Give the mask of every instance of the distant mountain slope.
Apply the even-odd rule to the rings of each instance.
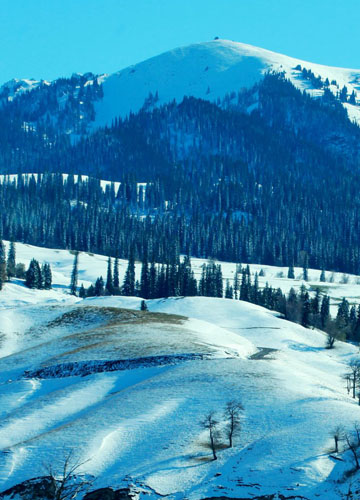
[[[315,97],[322,95],[327,88],[335,95],[343,93],[341,98],[351,120],[355,120],[360,124],[360,70],[336,68],[304,61],[249,45],[227,40],[214,40],[174,49],[112,74],[97,76],[90,73],[83,75],[76,74],[69,78],[60,78],[51,82],[13,79],[0,87],[0,104],[4,105],[14,103],[20,96],[25,121],[34,127],[40,116],[63,128],[68,133],[75,135],[84,134],[103,126],[110,125],[115,118],[128,116],[130,112],[137,113],[146,103],[146,107],[168,103],[174,99],[180,102],[186,95],[215,102],[253,85],[261,80],[267,71],[284,72],[286,77],[298,88]],[[70,118],[63,115],[67,108]],[[88,91],[94,86],[93,92]]]
[[[175,99],[180,102],[184,96],[191,96],[212,101],[223,98],[228,94],[250,87],[259,81],[267,71],[284,72],[296,87],[307,91],[314,96],[323,95],[324,89],[315,88],[311,79],[305,77],[300,70],[295,68],[299,66],[313,72],[316,77],[320,76],[323,81],[329,80],[331,91],[336,94],[345,84],[349,95],[355,90],[358,104],[360,104],[360,70],[336,68],[310,63],[246,44],[224,40],[215,40],[208,42],[195,44],[170,51],[105,77],[103,85],[104,98],[96,103],[95,108],[96,112],[95,125],[100,126],[110,123],[117,116],[127,116],[130,111],[137,112],[143,105],[149,94],[158,95],[158,104],[163,104]],[[346,104],[350,118],[360,120],[360,107]]]

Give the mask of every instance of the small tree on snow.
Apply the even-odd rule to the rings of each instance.
[[[213,456],[213,460],[217,460],[216,449],[217,449],[218,433],[217,429],[218,421],[214,419],[214,415],[213,413],[209,413],[206,417],[202,423],[202,426],[209,431],[209,441]]]
[[[335,444],[335,448],[334,452],[337,453],[339,452],[339,442],[344,439],[345,434],[344,431],[343,427],[339,426],[338,426],[333,430],[332,435]]]
[[[360,360],[356,359],[352,359],[348,364],[349,369],[349,373],[345,374],[350,380],[351,387],[352,391],[352,396],[354,400],[356,397],[356,390],[359,379],[360,373]]]
[[[226,434],[229,441],[229,447],[231,448],[233,445],[233,439],[236,434],[240,432],[240,417],[243,410],[243,406],[239,402],[233,401],[229,401],[226,405],[224,413],[224,416],[227,422],[226,427]]]
[[[345,436],[345,440],[348,446],[348,449],[351,453],[353,457],[355,465],[355,469],[358,470],[360,469],[359,457],[358,450],[359,446],[358,443],[358,439],[352,435],[346,432]]]
[[[54,488],[52,496],[53,500],[70,500],[74,499],[79,495],[82,497],[89,489],[93,482],[84,478],[84,476],[80,475],[78,472],[82,465],[89,461],[88,460],[81,462],[75,459],[74,460],[74,455],[72,450],[64,457],[63,462],[59,467],[59,471],[55,471],[53,464],[45,465],[46,470]]]

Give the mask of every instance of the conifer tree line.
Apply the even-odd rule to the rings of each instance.
[[[60,128],[55,141],[54,130],[47,132],[46,119],[38,129],[23,131],[24,120],[41,118],[31,115],[34,108],[30,93],[0,112],[0,171],[13,173],[22,171],[55,172],[53,176],[45,174],[38,177],[0,183],[0,237],[37,245],[91,252],[129,259],[132,250],[136,259],[144,260],[146,251],[159,262],[169,262],[175,245],[179,253],[204,258],[284,266],[302,266],[306,253],[309,267],[360,274],[360,182],[358,174],[360,163],[360,128],[350,122],[342,105],[332,94],[316,100],[301,92],[280,75],[268,75],[256,87],[227,97],[224,102],[212,103],[188,97],[180,103],[173,102],[156,109],[145,109],[124,119],[116,119],[112,125],[88,135],[73,144]],[[76,182],[71,174],[64,183],[60,172],[89,175],[122,182],[118,191],[111,185],[103,192],[99,180]],[[258,107],[250,114],[246,111],[254,102],[258,98]],[[341,144],[333,139],[335,135],[342,138]],[[12,113],[19,117],[17,123]],[[51,88],[46,95],[53,95]],[[20,126],[13,130],[15,122]]]
[[[50,265],[44,262],[42,267],[36,259],[32,259],[26,272],[25,267],[23,263],[16,263],[16,244],[11,240],[7,256],[6,255],[5,247],[3,242],[0,238],[0,290],[2,290],[4,284],[10,281],[14,277],[22,279],[25,279],[25,284],[28,288],[49,290],[52,286],[52,274]]]
[[[300,324],[306,328],[313,327],[318,328],[328,333],[328,347],[332,348],[336,339],[360,341],[360,305],[356,308],[350,305],[344,297],[338,308],[337,316],[334,320],[330,314],[330,299],[328,295],[321,296],[320,288],[316,289],[315,295],[311,297],[305,286],[301,286],[298,294],[292,287],[287,295],[279,288],[275,289],[266,282],[265,288],[260,289],[258,276],[263,276],[263,271],[256,273],[252,279],[249,265],[243,266],[238,263],[232,282],[226,279],[226,285],[224,290],[221,265],[211,261],[203,265],[200,279],[197,281],[192,270],[190,257],[185,256],[182,261],[178,259],[169,264],[157,264],[152,260],[151,264],[146,260],[142,263],[140,281],[136,281],[135,270],[135,262],[133,254],[128,261],[127,267],[121,287],[119,281],[118,257],[113,261],[108,257],[107,276],[105,282],[102,276],[86,290],[82,284],[78,294],[82,298],[109,295],[138,296],[144,299],[150,299],[179,296],[198,296],[215,297],[246,301],[266,308],[281,313],[285,319]],[[293,270],[290,266],[288,273],[292,274]],[[308,273],[305,266],[302,273]],[[77,266],[76,256],[73,267]]]
[[[197,281],[191,267],[191,261],[189,257],[185,256],[181,262],[177,259],[170,263],[157,265],[153,259],[150,264],[146,258],[142,263],[140,280],[136,281],[135,270],[135,259],[131,253],[123,281],[121,285],[119,279],[118,258],[115,258],[113,265],[112,260],[109,256],[108,263],[107,276],[105,282],[103,277],[99,277],[94,284],[90,286],[86,291],[82,286],[79,291],[79,296],[84,297],[107,295],[140,296],[145,299],[159,298],[173,296],[189,296],[204,295],[218,297],[222,297],[222,281],[221,266],[211,263],[203,266],[203,276],[198,290]],[[213,280],[216,285],[209,285]]]

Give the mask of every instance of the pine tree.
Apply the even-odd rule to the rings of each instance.
[[[240,283],[239,282],[239,274],[236,265],[236,269],[234,277],[233,288],[234,299],[236,300],[238,299],[239,287]]]
[[[114,286],[112,274],[112,266],[111,257],[109,257],[108,260],[107,275],[106,286],[106,290],[107,294],[111,295],[113,294]]]
[[[325,271],[323,268],[321,271],[320,278],[320,282],[326,282],[326,276]]]
[[[87,290],[86,293],[86,297],[94,297],[95,295],[95,290],[94,285],[90,285]]]
[[[114,263],[113,281],[113,285],[116,292],[118,290],[120,286],[119,275],[119,262],[118,257],[116,257]]]
[[[229,299],[233,299],[233,289],[230,285],[230,282],[227,278],[226,282],[225,297],[225,298]]]
[[[43,287],[44,289],[49,290],[52,288],[52,274],[50,265],[47,263],[45,263],[42,268]]]
[[[308,281],[308,256],[306,255],[304,259],[303,272],[303,279],[304,281]]]
[[[105,290],[104,283],[102,276],[101,276],[96,280],[95,284],[94,291],[95,296],[102,296],[105,294]]]
[[[340,329],[345,328],[349,323],[349,319],[350,307],[349,303],[345,297],[344,297],[338,307],[337,317],[336,318],[336,322],[337,324]]]
[[[143,311],[148,311],[148,308],[145,300],[142,300],[141,303],[140,310]]]
[[[295,276],[294,267],[292,264],[290,267],[289,265],[287,277],[290,279],[295,279]]]
[[[146,299],[150,298],[150,280],[148,262],[145,254],[144,259],[142,265],[140,281],[140,296]]]
[[[322,329],[325,329],[329,319],[330,315],[330,298],[326,295],[325,295],[322,300],[320,311],[321,325]]]
[[[311,308],[308,291],[306,292],[304,296],[302,307],[302,313],[301,322],[302,326],[307,327],[310,325],[310,316]]]
[[[2,289],[7,277],[6,274],[6,265],[5,248],[3,243],[1,239],[0,242],[0,290]]]
[[[78,264],[79,252],[75,252],[73,267],[71,276],[70,289],[70,294],[76,296],[77,294],[78,274]]]
[[[122,294],[125,296],[134,296],[135,294],[135,260],[133,254],[133,252],[131,252],[129,257],[128,264],[124,279],[122,290]]]
[[[30,263],[29,267],[26,273],[25,285],[29,288],[34,289],[41,289],[43,284],[42,281],[42,276],[40,266],[37,260],[33,259],[32,259]]]
[[[86,291],[82,282],[80,289],[79,290],[79,297],[83,299],[86,297]]]
[[[149,275],[149,298],[156,298],[157,296],[157,271],[156,266],[154,261],[153,259],[150,266]]]
[[[8,253],[7,264],[7,275],[8,279],[10,279],[15,276],[16,260],[16,254],[15,243],[11,240]]]

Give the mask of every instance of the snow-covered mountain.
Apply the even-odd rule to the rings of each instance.
[[[346,86],[348,101],[353,94],[351,102],[344,102],[350,118],[360,123],[360,70],[337,68],[308,62],[242,43],[221,39],[191,45],[172,50],[111,74],[96,77],[96,81],[102,87],[103,95],[93,101],[95,112],[90,129],[95,129],[100,126],[109,125],[117,116],[125,117],[131,112],[138,112],[144,105],[160,105],[174,100],[181,101],[185,95],[212,101],[221,100],[255,84],[269,71],[284,72],[286,76],[295,86],[308,92],[315,97],[323,94],[325,87],[336,95]],[[0,95],[9,95],[9,100],[41,86],[49,86],[50,82],[41,82],[29,80],[14,80],[0,87]],[[66,91],[73,97],[79,93],[73,89],[61,91],[62,108],[66,99]],[[91,78],[84,78],[84,86],[92,83],[95,77],[91,74]],[[73,80],[78,87],[79,75]]]
[[[209,42],[195,44],[170,51],[105,77],[103,85],[104,98],[96,104],[96,125],[109,124],[114,117],[127,115],[130,111],[135,112],[139,110],[150,93],[158,96],[158,103],[162,104],[175,99],[180,102],[184,96],[192,96],[212,101],[223,98],[228,94],[250,87],[260,80],[266,71],[284,72],[296,87],[306,90],[314,97],[323,94],[323,89],[316,89],[310,80],[304,77],[299,67],[311,70],[316,77],[320,76],[323,81],[329,80],[331,90],[335,93],[346,86],[350,95],[354,90],[360,105],[360,70],[337,68],[307,62],[246,44],[225,40],[214,40]],[[350,118],[360,120],[360,107],[345,103]]]

